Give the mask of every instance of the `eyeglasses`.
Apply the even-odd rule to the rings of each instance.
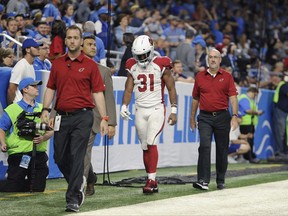
[[[10,55],[5,58],[11,58],[11,59],[15,57],[12,55]]]

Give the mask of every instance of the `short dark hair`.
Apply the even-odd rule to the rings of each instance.
[[[185,37],[190,39],[194,37],[194,35],[195,35],[193,30],[189,29],[187,29],[185,35]]]
[[[259,93],[259,92],[258,88],[254,87],[249,87],[247,91],[247,92],[258,93]]]
[[[67,34],[68,30],[78,30],[80,34],[80,38],[84,38],[83,37],[81,28],[76,25],[71,25],[71,26],[67,28],[66,32]]]
[[[127,45],[128,44],[132,44],[135,38],[135,37],[133,33],[129,33],[127,32],[123,34],[123,42]]]
[[[38,25],[44,25],[42,24],[47,25],[48,25],[48,23],[44,21],[40,21],[36,23],[36,27],[40,26]]]
[[[174,68],[175,64],[179,64],[182,63],[181,60],[177,60],[179,59],[175,60],[172,62],[172,65]]]

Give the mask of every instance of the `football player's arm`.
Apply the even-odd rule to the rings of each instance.
[[[163,79],[167,88],[169,96],[169,98],[171,106],[171,113],[169,117],[168,118],[168,122],[171,126],[172,125],[176,124],[177,120],[177,95],[176,91],[175,84],[171,71],[166,69],[163,74]]]
[[[176,91],[175,84],[173,77],[170,71],[166,69],[163,75],[163,79],[166,85],[168,91],[170,103],[171,105],[173,104],[177,105],[177,95]]]
[[[132,95],[134,86],[134,80],[131,74],[129,73],[127,73],[127,79],[125,84],[125,88],[122,100],[122,105],[127,105],[125,106],[129,105],[129,104],[131,100]]]

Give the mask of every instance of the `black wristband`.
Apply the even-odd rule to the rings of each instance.
[[[50,113],[51,112],[51,108],[42,108],[42,111],[41,112],[45,111],[45,110],[49,112]]]
[[[234,116],[238,117],[238,114],[232,114],[232,116]]]

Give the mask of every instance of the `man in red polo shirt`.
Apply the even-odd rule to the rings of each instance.
[[[81,29],[76,26],[70,26],[66,32],[65,43],[68,49],[68,53],[54,60],[52,66],[44,97],[43,109],[41,117],[43,122],[48,122],[48,108],[51,104],[56,92],[56,97],[55,110],[58,112],[55,118],[54,125],[50,124],[50,126],[54,126],[54,159],[65,178],[68,184],[68,188],[66,194],[66,203],[67,201],[66,211],[71,212],[79,212],[79,207],[83,204],[84,198],[84,193],[85,177],[83,176],[84,168],[84,158],[86,151],[90,133],[93,122],[93,114],[92,110],[94,107],[93,98],[96,103],[96,105],[102,118],[100,125],[100,130],[102,135],[106,134],[108,130],[105,102],[103,93],[105,87],[96,63],[81,52],[81,46],[83,42]]]
[[[197,74],[192,95],[193,97],[190,120],[190,125],[192,132],[196,127],[196,122],[195,118],[198,105],[200,106],[200,113],[197,118],[200,137],[200,145],[198,149],[199,155],[198,159],[197,174],[198,181],[193,183],[193,187],[198,189],[209,190],[208,185],[210,181],[211,159],[211,147],[212,135],[214,134],[216,145],[216,178],[217,188],[221,190],[225,188],[225,175],[228,165],[227,158],[229,142],[229,136],[230,126],[234,131],[238,126],[237,118],[238,114],[237,88],[235,87],[233,78],[229,72],[227,72],[220,68],[221,58],[221,54],[217,49],[213,48],[208,52],[208,62],[209,68]],[[229,99],[232,107],[232,119],[228,110],[229,104]]]

